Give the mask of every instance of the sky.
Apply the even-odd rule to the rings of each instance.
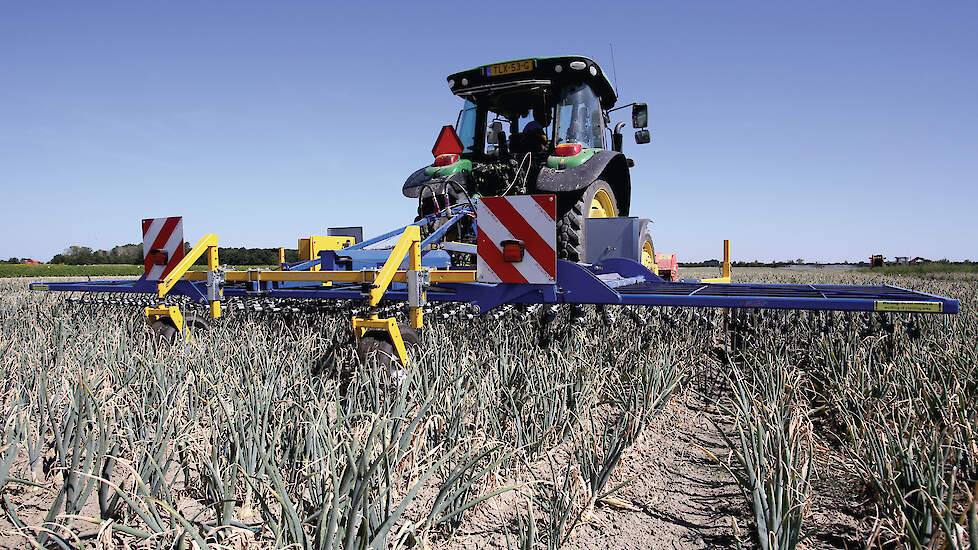
[[[324,233],[329,226],[363,225],[367,234],[378,234],[413,221],[416,205],[399,191],[408,174],[432,162],[430,150],[441,126],[454,123],[461,103],[447,88],[446,75],[481,64],[524,57],[581,54],[594,58],[608,74],[616,73],[621,103],[647,101],[653,143],[638,146],[626,134],[625,153],[634,160],[632,214],[651,219],[657,252],[677,252],[681,262],[720,257],[722,239],[729,239],[734,260],[859,261],[873,254],[978,260],[978,42],[976,2],[615,2],[606,13],[594,2],[547,3],[301,2],[4,2],[0,10],[0,257],[32,257],[45,261],[72,244],[100,248],[140,241],[141,218],[182,215],[188,242],[215,232],[224,246],[295,247],[297,237]]]

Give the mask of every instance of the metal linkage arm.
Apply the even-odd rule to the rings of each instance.
[[[420,247],[416,246],[420,243],[420,227],[412,225],[407,226],[391,252],[383,267],[376,274],[372,287],[369,292],[369,305],[373,307],[378,304],[387,290],[402,262],[413,247],[418,247],[418,264],[420,259]],[[416,262],[412,260],[410,269],[417,269]]]
[[[162,299],[173,287],[177,282],[181,280],[190,268],[205,252],[208,253],[208,271],[215,271],[218,266],[218,238],[216,234],[208,234],[203,237],[179,263],[164,278],[157,286],[158,296]],[[216,317],[220,314],[218,308],[217,315],[211,315]]]

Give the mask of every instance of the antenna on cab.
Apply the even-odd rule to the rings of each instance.
[[[615,88],[615,94],[620,97],[618,90],[617,73],[615,65],[615,61],[613,47],[613,43],[609,41],[609,47],[611,51],[611,56]]]

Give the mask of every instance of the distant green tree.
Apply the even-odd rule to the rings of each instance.
[[[89,247],[73,245],[66,248],[63,252],[52,257],[49,263],[71,265],[104,264],[119,264],[138,265],[143,263],[143,245],[130,243],[116,246],[108,250],[93,250]],[[219,249],[220,264],[235,265],[278,265],[278,248],[263,248],[223,247]],[[294,249],[286,249],[286,262],[297,262],[298,251]],[[197,265],[206,265],[207,259],[205,254],[194,263]],[[185,253],[189,253],[191,249],[190,244],[185,244]],[[11,261],[17,260],[19,262],[18,258],[11,258]]]

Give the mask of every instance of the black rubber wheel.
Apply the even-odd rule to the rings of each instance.
[[[638,258],[640,263],[645,267],[654,273],[657,273],[657,268],[654,267],[655,259],[655,251],[653,242],[648,228],[644,228],[639,241]],[[651,254],[651,265],[646,262],[646,244]]]
[[[153,339],[156,344],[165,345],[171,345],[177,341],[177,336],[179,333],[171,320],[167,318],[153,322],[150,327],[153,332]]]
[[[389,335],[385,330],[372,330],[365,333],[357,345],[357,353],[362,365],[369,361],[376,361],[377,365],[389,373],[402,369],[403,367]],[[405,324],[398,324],[405,347],[409,355],[417,356],[421,346],[420,337],[414,328]]]
[[[586,220],[591,214],[591,204],[597,194],[602,191],[609,197],[616,216],[618,212],[617,199],[612,189],[605,181],[598,179],[591,183],[588,187],[581,191],[558,194],[557,247],[558,258],[575,262],[585,261],[586,253]]]
[[[171,319],[167,318],[163,318],[151,324],[150,327],[154,335],[154,341],[158,344],[171,345],[179,341],[181,337],[181,333],[177,330],[175,325]],[[205,332],[209,330],[209,324],[205,318],[196,314],[191,313],[184,315],[184,328],[192,333],[196,331]]]

